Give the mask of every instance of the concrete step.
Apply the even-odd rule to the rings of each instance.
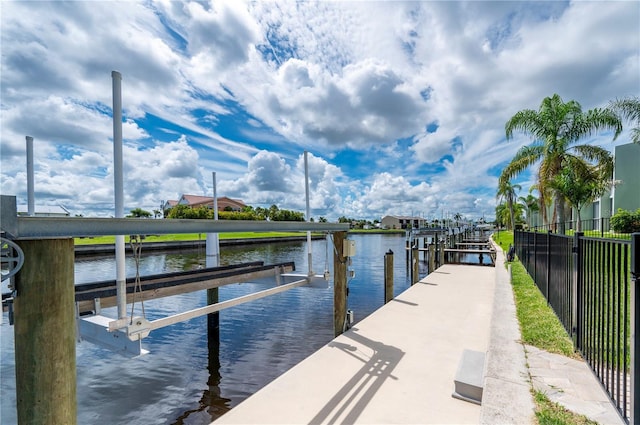
[[[482,400],[484,375],[485,353],[471,350],[465,349],[460,360],[454,381],[454,388],[453,397],[459,399],[480,405]]]

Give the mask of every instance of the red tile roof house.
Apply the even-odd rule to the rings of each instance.
[[[204,207],[211,209],[213,208],[214,201],[213,197],[183,194],[178,201],[169,200],[165,204],[165,209],[169,209],[176,205],[187,205],[193,208]],[[231,209],[231,211],[241,211],[246,205],[242,200],[225,197],[217,197],[218,211],[223,211]]]

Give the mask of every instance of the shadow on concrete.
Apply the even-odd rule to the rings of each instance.
[[[346,354],[363,362],[362,366],[349,380],[324,406],[311,420],[310,424],[325,423],[331,424],[338,423],[356,423],[358,418],[383,384],[387,378],[396,379],[391,373],[399,363],[405,353],[396,347],[372,340],[362,335],[357,333],[358,328],[353,328],[342,335],[374,351],[369,358],[357,346],[333,341],[329,346],[340,349]]]
[[[396,302],[412,306],[418,306],[419,304],[403,300],[397,299],[393,299],[390,301],[395,302]]]

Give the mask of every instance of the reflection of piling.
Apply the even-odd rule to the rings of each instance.
[[[384,257],[384,303],[387,303],[393,299],[393,280],[394,276],[393,269],[394,254],[392,250],[389,250]]]
[[[201,403],[201,405],[206,405],[211,418],[219,417],[227,411],[226,402],[230,400],[222,398],[220,387],[221,376],[220,371],[220,345],[219,312],[207,314],[208,344],[208,364],[209,378],[207,382],[208,390],[203,395],[203,400],[209,401],[206,403]],[[208,304],[213,304],[218,302],[218,288],[207,289],[207,300]]]
[[[74,239],[61,239],[22,240],[18,243],[24,253],[25,262],[20,272],[15,277],[17,294],[14,301],[15,361],[17,408],[18,424],[77,424],[76,389],[76,339],[74,275]]]
[[[210,351],[213,348],[217,350],[217,346],[219,349],[219,339],[220,335],[219,322],[219,312],[207,314],[207,332]],[[219,301],[219,292],[218,288],[211,288],[207,290],[207,305],[217,304]]]

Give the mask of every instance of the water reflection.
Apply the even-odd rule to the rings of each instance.
[[[219,315],[219,335],[209,338],[207,317],[202,317],[154,331],[142,344],[151,353],[138,358],[126,358],[85,341],[77,345],[78,407],[78,423],[177,424],[207,424],[255,392],[333,339],[333,289],[325,289],[301,287],[222,311]],[[348,305],[355,313],[356,322],[384,304],[384,254],[390,249],[396,253],[394,264],[395,295],[409,287],[408,269],[405,260],[404,237],[388,235],[349,235],[356,240],[357,253],[353,260],[354,279],[349,281],[350,293]],[[261,260],[268,264],[294,260],[298,271],[307,271],[306,244],[301,242],[246,246],[223,247],[220,260],[222,265]],[[1,330],[1,423],[15,423],[15,385],[13,357],[13,329],[8,325],[5,315]],[[185,270],[204,265],[204,252],[166,253],[143,256],[140,267],[142,275]],[[167,298],[145,301],[147,319],[151,320],[207,305],[206,290]],[[115,279],[115,266],[112,258],[77,260],[75,269],[76,283]],[[218,300],[223,301],[273,286],[275,282],[249,282],[220,288]],[[333,272],[332,248],[327,252],[324,240],[313,242],[315,272],[320,272],[327,268]],[[127,276],[135,276],[133,259],[127,258]],[[104,309],[103,314],[115,317],[116,310]],[[427,271],[421,267],[422,276]]]

